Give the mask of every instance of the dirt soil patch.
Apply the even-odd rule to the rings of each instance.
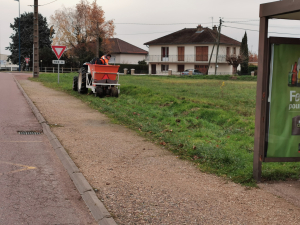
[[[294,201],[293,194],[299,200],[299,182],[274,188],[273,184],[262,184],[261,188],[253,188],[249,189],[242,186],[213,175],[200,172],[192,163],[181,160],[167,150],[148,141],[133,131],[119,125],[111,124],[108,118],[81,101],[67,94],[47,88],[39,83],[26,80],[18,80],[22,86],[49,124],[59,124],[59,126],[52,126],[51,129],[61,142],[90,184],[97,190],[97,195],[112,215],[117,223],[126,225],[133,224],[250,224],[300,224],[300,209],[299,201]],[[286,188],[293,184],[293,192],[286,194]]]

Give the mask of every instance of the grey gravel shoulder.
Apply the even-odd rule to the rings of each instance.
[[[75,164],[69,156],[60,142],[54,134],[52,133],[50,128],[46,121],[37,108],[33,103],[15,77],[14,79],[18,87],[26,99],[33,112],[37,119],[42,125],[43,129],[43,133],[47,136],[52,146],[75,185],[81,196],[91,212],[93,216],[99,225],[115,225],[117,224],[111,216],[101,201],[99,200],[91,186]]]

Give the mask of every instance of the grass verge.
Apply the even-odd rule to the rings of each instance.
[[[192,161],[199,167],[201,171],[212,173],[229,179],[235,182],[248,186],[256,186],[255,182],[252,177],[255,107],[256,81],[248,81],[247,75],[242,77],[247,81],[237,79],[233,80],[228,76],[218,76],[214,79],[207,79],[203,76],[170,77],[154,76],[120,76],[121,92],[119,98],[97,98],[90,94],[86,95],[81,95],[76,92],[72,91],[72,81],[74,74],[60,74],[60,84],[57,83],[57,74],[40,74],[39,78],[30,80],[42,82],[45,86],[69,93],[85,102],[91,107],[107,115],[117,123],[128,126],[158,144],[163,146],[182,158]],[[263,163],[262,179],[267,180],[297,179],[299,175],[300,163]],[[218,80],[222,77],[226,80]]]

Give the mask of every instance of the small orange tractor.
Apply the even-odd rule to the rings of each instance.
[[[88,91],[88,89],[91,89],[95,96],[102,98],[106,96],[118,97],[120,93],[119,75],[118,73],[119,65],[102,65],[96,64],[84,63],[82,68],[79,71],[78,76],[73,77],[73,90],[79,92],[77,93],[86,94]]]

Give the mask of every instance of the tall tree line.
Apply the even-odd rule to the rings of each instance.
[[[50,18],[50,23],[51,27],[50,29],[46,18],[39,14],[39,42],[40,54],[39,56],[43,66],[52,66],[52,60],[57,58],[51,49],[51,45],[63,45],[67,46],[67,50],[63,55],[61,59],[67,61],[65,66],[76,67],[80,67],[82,63],[91,61],[96,56],[108,53],[110,47],[107,40],[113,36],[115,27],[112,20],[106,21],[102,7],[97,4],[97,0],[94,0],[91,4],[86,0],[80,0],[80,2],[71,8],[66,8],[64,7],[60,10],[56,10]],[[21,15],[20,22],[21,50],[21,56],[22,68],[25,68],[25,58],[30,58],[30,66],[32,66],[33,58],[33,13],[26,12]],[[19,17],[14,18],[14,23],[10,25],[14,32],[10,37],[11,41],[9,45],[6,49],[11,51],[11,55],[7,58],[14,64],[18,64],[19,58]]]
[[[241,68],[241,74],[244,75],[248,75],[248,67],[249,57],[248,48],[247,37],[247,33],[245,32],[243,39],[242,37],[241,50],[241,55],[242,59]]]
[[[30,58],[30,65],[32,65],[33,59],[33,20],[34,14],[31,12],[26,12],[20,15],[20,35],[21,45],[20,52],[22,69],[25,65],[25,58]],[[40,14],[39,15],[38,22],[39,30],[39,47],[41,50],[41,52],[46,52],[50,48],[51,50],[51,45],[54,32],[50,32],[50,28],[48,26],[47,19]],[[10,51],[11,55],[8,56],[8,60],[9,60],[14,64],[18,64],[19,60],[19,17],[14,18],[14,23],[10,24],[10,26],[14,32],[10,37],[11,41],[6,49]]]

